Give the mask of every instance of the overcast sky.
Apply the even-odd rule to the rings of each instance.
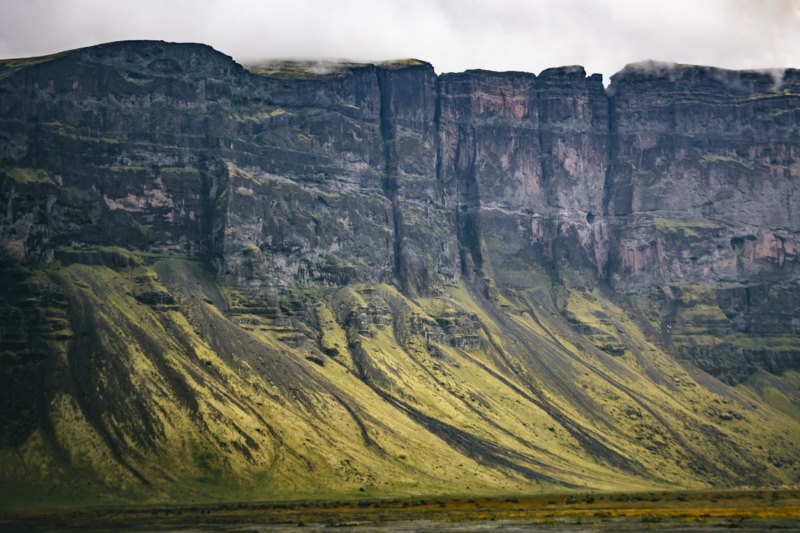
[[[0,0],[0,58],[40,55],[110,41],[130,39],[156,39],[185,42],[204,42],[244,63],[267,58],[340,58],[371,60],[414,57],[432,62],[438,72],[461,71],[470,68],[539,72],[547,67],[580,64],[589,72],[602,72],[606,78],[628,63],[648,59],[736,68],[800,67],[800,0],[358,0]]]

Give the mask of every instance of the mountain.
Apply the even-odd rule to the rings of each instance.
[[[431,65],[414,59],[381,63],[271,62],[246,67],[204,45],[138,41],[113,43],[43,57],[0,61],[0,396],[0,489],[4,506],[463,494],[797,485],[800,472],[800,70],[750,72],[650,62],[630,65],[612,77],[610,86],[576,66],[529,73],[475,71],[437,75]]]

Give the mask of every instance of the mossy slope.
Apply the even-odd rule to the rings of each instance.
[[[338,289],[309,287],[286,293],[278,308],[260,308],[230,288],[219,287],[201,263],[102,250],[80,254],[80,262],[39,271],[21,271],[17,303],[34,302],[23,319],[37,324],[40,339],[29,352],[17,351],[17,357],[37,357],[37,374],[20,381],[10,360],[3,375],[5,393],[16,398],[3,429],[2,488],[5,505],[64,505],[135,502],[326,498],[360,495],[507,493],[577,489],[632,489],[796,483],[800,427],[795,412],[776,400],[771,407],[752,395],[744,396],[705,375],[689,372],[653,342],[623,309],[598,293],[573,291],[554,299],[547,290],[510,291],[487,298],[481,285],[455,284],[439,296],[410,300],[389,285],[355,285]]]

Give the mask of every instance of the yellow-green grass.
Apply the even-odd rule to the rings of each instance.
[[[315,499],[453,494],[497,495],[566,490],[630,490],[700,488],[710,482],[744,483],[753,468],[777,484],[799,479],[797,469],[774,466],[769,460],[777,449],[789,461],[797,456],[798,422],[781,402],[747,398],[719,383],[713,391],[649,337],[625,311],[599,291],[566,291],[560,312],[544,290],[499,291],[490,301],[468,282],[453,283],[442,296],[410,299],[389,285],[354,285],[338,289],[306,288],[286,296],[306,307],[291,323],[307,337],[298,345],[286,342],[285,327],[271,327],[270,316],[253,312],[252,299],[230,287],[221,287],[199,262],[143,256],[122,269],[76,264],[38,272],[68,295],[69,326],[53,312],[59,328],[73,331],[47,343],[63,373],[71,375],[79,364],[91,367],[89,398],[103,399],[94,410],[70,388],[58,389],[47,401],[53,436],[34,431],[21,446],[0,449],[6,506],[32,504],[12,495],[13,485],[40,486],[46,479],[52,488],[36,505],[108,504]],[[465,321],[480,342],[467,350],[456,347],[459,336],[430,339],[409,326],[412,315],[428,326]],[[625,347],[623,356],[610,356],[574,328],[580,322]],[[145,305],[134,297],[143,288],[172,296],[174,306]],[[133,388],[122,395],[116,382],[124,374]],[[376,322],[356,327],[353,317],[360,313]]]
[[[33,184],[37,183],[50,184],[55,184],[50,174],[45,170],[41,169],[16,167],[12,168],[0,167],[0,171],[8,176],[17,183],[24,184]]]
[[[720,229],[722,225],[706,219],[684,220],[656,217],[651,221],[656,230],[663,233],[672,234],[680,233],[687,237],[697,238],[702,233],[712,230]]]

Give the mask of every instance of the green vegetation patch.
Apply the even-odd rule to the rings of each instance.
[[[57,135],[71,139],[86,142],[113,144],[117,144],[120,142],[116,139],[107,137],[89,136],[80,133],[76,127],[59,122],[48,122],[41,125],[51,128]]]
[[[268,185],[270,182],[275,183],[298,185],[290,179],[278,175],[261,173],[253,173],[239,167],[234,163],[230,161],[226,161],[225,164],[230,177],[249,181],[260,186]]]
[[[114,173],[135,172],[142,172],[147,170],[147,167],[142,166],[138,165],[121,165],[117,166],[111,166],[107,169]]]
[[[707,231],[721,229],[720,225],[712,221],[706,219],[690,220],[684,220],[664,218],[653,218],[652,223],[658,232],[670,234],[682,234],[687,237],[698,238],[702,232]]]
[[[698,303],[689,307],[679,309],[679,315],[681,319],[687,322],[704,322],[715,321],[727,323],[727,318],[721,309],[716,305]]]
[[[426,64],[422,61],[414,58],[403,58],[401,59],[397,59],[384,61],[380,63],[380,66],[391,69],[399,69],[422,65]]]
[[[26,168],[17,168],[2,168],[1,171],[7,175],[17,183],[31,184],[36,183],[42,183],[53,184],[54,182],[52,178],[48,172],[42,169]]]
[[[199,170],[194,167],[163,167],[160,169],[163,174],[199,174]]]
[[[603,301],[592,294],[574,291],[570,291],[567,300],[564,314],[568,321],[590,341],[597,348],[611,355],[620,356],[630,354],[627,345],[620,337],[622,330],[618,326],[627,320],[619,309],[615,309],[607,305],[603,305]]]
[[[738,165],[746,169],[751,170],[752,166],[736,158],[730,156],[719,154],[706,154],[701,157],[700,163],[705,164],[725,164],[725,163]]]
[[[354,70],[370,67],[370,63],[359,63],[347,61],[321,61],[299,60],[277,60],[248,65],[244,66],[250,73],[259,76],[293,78],[344,77]]]
[[[236,113],[230,116],[238,123],[254,122],[259,123],[264,122],[272,118],[284,115],[289,115],[293,114],[282,108],[278,107],[272,109],[260,111],[249,115],[244,115]]]
[[[22,58],[18,58],[4,59],[0,60],[0,79],[4,78],[24,68],[35,65],[51,61],[71,52],[65,51],[54,54],[45,56]]]

